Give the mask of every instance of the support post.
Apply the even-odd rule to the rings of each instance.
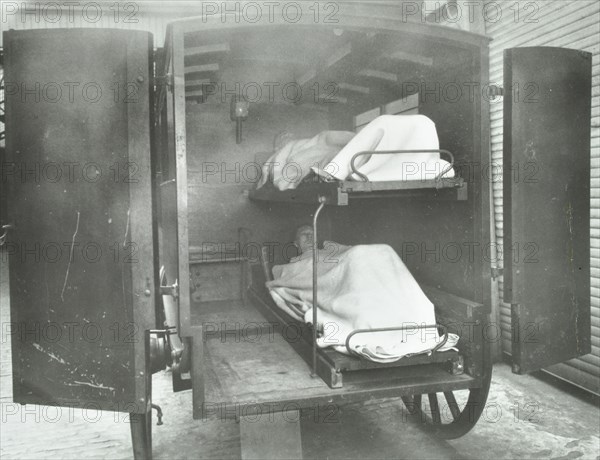
[[[152,460],[152,405],[151,401],[152,391],[152,374],[150,364],[150,330],[145,330],[145,366],[144,377],[146,380],[146,393],[143,402],[145,408],[143,412],[131,412],[129,417],[132,445],[135,460]]]
[[[313,257],[313,262],[312,266],[313,272],[313,284],[312,288],[313,306],[312,312],[313,332],[313,341],[312,371],[311,375],[316,378],[317,374],[317,302],[318,298],[317,291],[318,284],[317,277],[318,247],[318,219],[319,215],[326,203],[326,198],[320,195],[319,200],[319,206],[314,214],[313,223],[313,245],[312,249]]]
[[[144,413],[130,413],[130,426],[134,460],[152,460],[152,434],[151,424],[152,418],[151,407],[149,406],[148,410]]]

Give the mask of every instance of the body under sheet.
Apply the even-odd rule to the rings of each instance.
[[[391,154],[367,155],[358,157],[355,165],[359,173],[367,175],[370,181],[419,181],[454,177],[455,173],[450,163],[440,158],[438,137],[434,122],[424,115],[382,115],[373,120],[357,134],[349,131],[324,131],[309,139],[291,140],[278,149],[262,166],[261,180],[257,184],[258,189],[270,181],[279,190],[295,189],[312,172],[324,180],[356,180],[360,178],[352,173],[351,164],[352,157],[360,152],[371,151],[386,151],[403,150],[403,153]]]
[[[389,246],[384,244],[347,246],[328,241],[318,252],[317,264],[318,284],[318,328],[323,333],[317,340],[318,347],[333,347],[340,352],[347,352],[345,345],[347,337],[353,330],[398,327],[406,327],[404,331],[371,332],[356,334],[350,339],[350,349],[368,359],[379,362],[392,362],[404,356],[431,351],[442,339],[435,327],[424,328],[423,326],[436,324],[434,306],[425,295],[396,252]],[[308,323],[312,323],[312,252],[308,251],[291,260],[289,264],[275,266],[273,270],[274,280],[267,282],[267,286],[276,304],[282,309],[297,319]],[[450,334],[442,349],[448,349],[454,346],[458,340],[457,336]]]

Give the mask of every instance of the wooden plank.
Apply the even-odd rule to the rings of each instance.
[[[206,64],[191,66],[186,66],[185,69],[185,74],[196,73],[200,73],[217,72],[219,69],[219,64],[217,63],[209,63],[211,64]]]
[[[457,320],[472,321],[475,315],[473,311],[483,309],[483,305],[479,303],[450,294],[446,292],[430,286],[421,285],[422,289],[432,303],[437,307],[444,310],[449,315]]]
[[[362,94],[368,95],[370,92],[370,88],[363,86],[348,83],[344,82],[341,82],[337,84],[337,86],[340,90],[350,91]]]
[[[256,309],[249,305],[245,305],[241,299],[239,300],[200,302],[193,302],[191,312],[192,324],[195,326],[202,326],[205,341],[214,339],[225,340],[234,338],[236,333],[238,338],[242,337],[249,339],[260,334],[273,333],[278,325],[269,321]]]
[[[398,78],[396,74],[390,72],[386,72],[374,69],[364,69],[360,71],[359,70],[358,75],[363,77],[370,78],[378,80],[382,80],[388,82],[394,83],[398,82]]]
[[[203,91],[201,90],[186,90],[186,98],[197,97],[202,97],[203,95]]]
[[[457,347],[464,358],[464,368],[470,375],[480,377],[485,368],[485,360],[490,358],[483,341],[484,327],[486,332],[488,341],[495,339],[494,333],[484,323],[487,313],[488,313],[484,305],[456,296],[426,285],[421,285],[422,289],[435,306],[437,321],[446,326],[449,332],[457,334],[460,338]]]
[[[188,341],[188,345],[191,345],[191,357],[190,355],[191,367],[190,371],[192,383],[192,412],[194,420],[200,418],[203,413],[207,394],[206,386],[210,380],[206,373],[211,371],[206,365],[204,332],[202,327],[197,325],[190,327],[191,341]]]
[[[381,114],[381,108],[379,107],[366,111],[355,116],[354,115],[353,122],[355,129],[363,126],[367,124]]]
[[[418,114],[419,98],[419,94],[417,93],[391,102],[383,106],[382,113],[385,114],[399,114],[416,109]]]
[[[337,95],[333,95],[327,92],[322,92],[317,95],[316,100],[321,103],[327,103],[334,104],[332,103],[347,104],[348,102],[348,98],[341,96]]]
[[[212,83],[210,79],[200,79],[190,80],[186,79],[185,84],[185,88],[199,86],[201,87],[205,85],[208,85]]]
[[[433,66],[433,58],[425,56],[418,55],[402,51],[397,51],[390,54],[389,57],[394,60],[414,62],[415,63],[426,66]]]
[[[230,51],[230,47],[228,43],[219,43],[215,44],[210,44],[201,46],[185,48],[184,53],[185,57],[203,55],[213,53],[222,53]]]
[[[254,290],[250,289],[248,297],[264,316],[273,324],[277,325],[277,332],[283,335],[300,357],[305,360],[308,369],[312,372],[312,359],[313,355],[312,338],[312,330],[305,324],[288,317],[275,306],[271,306],[259,295]],[[343,384],[342,376],[332,357],[331,353],[326,353],[330,350],[321,349],[317,349],[316,374],[331,388],[341,388]]]
[[[426,365],[398,368],[378,369],[349,374],[342,388],[331,389],[319,378],[312,378],[305,362],[279,334],[250,342],[230,341],[222,342],[213,340],[205,342],[206,351],[205,378],[206,396],[196,415],[202,418],[236,418],[253,414],[270,413],[292,409],[314,408],[319,405],[344,404],[377,398],[457,390],[475,387],[479,384],[479,380],[468,375],[452,375],[436,365]]]

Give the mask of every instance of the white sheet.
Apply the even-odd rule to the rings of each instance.
[[[395,251],[388,245],[361,245],[350,247],[327,241],[324,249],[319,251],[317,271],[319,277],[318,292],[318,328],[324,332],[317,342],[318,347],[333,347],[338,351],[346,353],[345,343],[348,336],[353,330],[392,327],[408,327],[408,331],[379,332],[358,334],[352,337],[350,343],[352,350],[370,360],[380,362],[392,362],[408,355],[427,352],[434,348],[441,340],[435,328],[421,328],[422,326],[436,324],[434,308]],[[294,317],[308,323],[312,323],[312,253],[306,253],[287,264],[273,267],[274,280],[266,284],[276,304]],[[449,349],[457,343],[459,337],[452,335],[443,349]]]
[[[323,131],[312,138],[293,140],[288,142],[276,152],[263,164],[261,178],[256,188],[261,187],[270,180],[279,190],[295,189],[306,176],[311,173],[311,167],[322,168],[354,137],[356,133],[345,131]]]
[[[340,180],[352,179],[359,180],[352,172],[350,164],[352,157],[357,153],[370,150],[378,151],[393,150],[436,150],[440,148],[437,133],[434,122],[424,115],[383,115],[374,119],[343,147],[339,153],[323,168],[312,168],[316,173],[325,178],[334,178]],[[454,177],[454,172],[449,163],[440,158],[440,153],[418,153],[386,154],[358,157],[355,162],[358,171],[366,175],[370,181],[398,181],[428,180],[435,179],[444,171],[443,177],[448,178]]]

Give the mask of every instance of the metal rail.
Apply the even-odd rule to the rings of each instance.
[[[448,155],[450,159],[449,165],[444,168],[434,180],[439,180],[454,167],[454,156],[450,151],[443,149],[428,149],[426,150],[398,150],[376,151],[362,151],[357,153],[351,158],[350,165],[353,173],[360,177],[363,182],[370,182],[367,176],[356,169],[355,162],[359,156],[368,155],[394,154],[413,153],[439,153]]]
[[[404,326],[402,327],[374,328],[375,329],[358,329],[354,330],[347,336],[345,344],[347,351],[351,354],[355,355],[360,356],[360,355],[350,348],[350,341],[352,337],[358,334],[364,333],[377,332],[389,332],[394,331],[413,330],[416,328],[413,326]],[[419,330],[429,328],[439,328],[444,331],[443,340],[439,343],[432,349],[427,353],[430,355],[434,353],[438,350],[445,345],[448,339],[448,335],[447,328],[443,325],[436,323],[437,324],[431,325],[420,326],[415,329]]]

